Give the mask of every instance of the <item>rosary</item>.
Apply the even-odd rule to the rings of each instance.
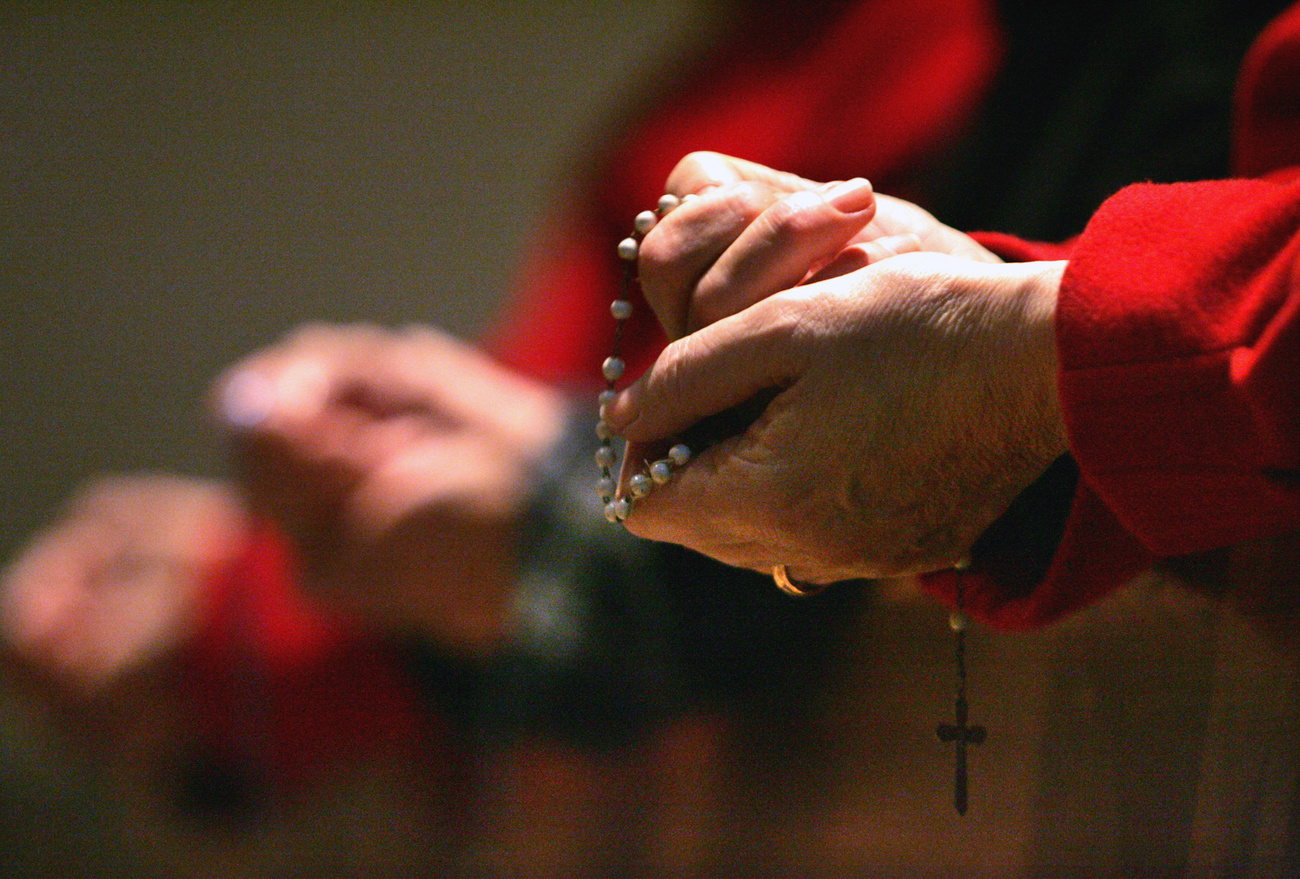
[[[672,445],[665,458],[649,462],[628,478],[626,497],[618,497],[617,454],[613,446],[613,435],[604,419],[605,407],[614,398],[616,385],[625,373],[626,365],[621,355],[623,327],[633,313],[632,294],[638,282],[636,269],[641,239],[654,228],[659,219],[683,203],[697,197],[688,194],[683,200],[669,193],[660,198],[657,209],[643,211],[634,219],[634,233],[618,243],[618,255],[624,266],[620,296],[610,304],[615,326],[611,355],[601,364],[605,387],[599,398],[601,416],[597,426],[597,437],[601,441],[594,458],[601,474],[596,488],[604,506],[604,516],[610,523],[619,524],[626,519],[636,501],[648,496],[656,486],[667,484],[674,472],[689,463],[692,451],[682,443]],[[962,559],[954,565],[957,580],[955,608],[949,616],[949,626],[953,633],[956,676],[955,723],[941,723],[935,728],[940,742],[954,744],[953,806],[958,815],[965,815],[969,806],[968,747],[985,742],[987,731],[983,726],[970,724],[966,692],[967,678],[965,634],[969,624],[965,613],[964,572],[970,567],[969,559]],[[809,597],[823,590],[825,586],[802,583],[791,578],[784,563],[773,566],[772,574],[775,584],[783,593],[795,597]]]
[[[621,294],[611,305],[611,313],[616,323],[611,355],[603,361],[602,372],[606,385],[599,398],[601,417],[596,429],[600,444],[596,454],[596,461],[601,473],[597,488],[603,502],[605,518],[612,523],[621,523],[629,513],[633,502],[649,495],[655,486],[667,483],[675,470],[685,465],[691,457],[691,450],[681,442],[670,448],[666,458],[647,463],[643,469],[633,474],[628,481],[629,497],[617,498],[617,478],[614,472],[617,456],[612,444],[612,435],[604,419],[605,406],[614,396],[616,383],[624,374],[626,365],[621,356],[621,345],[624,325],[633,313],[631,296],[637,281],[636,269],[640,239],[654,227],[658,219],[683,203],[676,196],[666,194],[660,198],[657,210],[646,210],[637,215],[634,221],[634,234],[622,240],[618,246],[618,254],[624,266]]]
[[[965,633],[968,626],[968,621],[964,612],[964,570],[969,567],[969,561],[963,560],[955,566],[957,572],[956,605],[949,618],[949,623],[955,639],[956,692],[955,699],[955,724],[942,723],[937,726],[937,734],[940,741],[954,743],[955,755],[954,786],[954,808],[959,815],[965,815],[968,807],[967,746],[984,743],[988,731],[982,726],[969,724],[966,691],[967,674],[965,658]]]

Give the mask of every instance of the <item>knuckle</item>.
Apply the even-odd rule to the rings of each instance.
[[[641,242],[638,253],[638,271],[642,287],[658,279],[675,258],[683,242],[680,236],[673,234],[672,228],[666,222],[653,229]]]
[[[721,154],[711,151],[697,150],[689,153],[679,160],[670,174],[665,186],[665,191],[678,195],[684,195],[699,188],[701,184],[709,181],[712,176],[710,170],[719,166],[725,160]]]
[[[680,159],[675,168],[674,173],[684,170],[693,170],[704,166],[717,160],[718,155],[715,151],[701,150],[693,150]]]
[[[310,320],[292,330],[285,339],[287,345],[292,348],[315,345],[336,336],[343,330],[340,326],[321,320]]]
[[[679,168],[685,167],[694,168],[706,166],[719,160],[721,155],[715,151],[705,150],[693,150],[686,155],[678,164]]]
[[[819,193],[807,190],[801,190],[785,197],[773,204],[762,218],[767,228],[767,233],[774,241],[781,243],[805,235],[822,227],[838,216]]]
[[[666,401],[674,401],[682,399],[687,396],[687,378],[684,363],[698,356],[701,351],[701,343],[696,335],[688,335],[673,343],[669,350],[671,354],[663,360],[663,367],[658,373],[660,396]]]
[[[737,183],[727,188],[723,196],[729,210],[737,216],[751,221],[761,215],[778,197],[770,185],[760,181],[746,180]]]

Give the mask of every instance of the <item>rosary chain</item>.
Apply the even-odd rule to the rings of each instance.
[[[615,395],[618,383],[627,369],[622,354],[624,327],[634,313],[633,296],[638,285],[637,266],[641,241],[660,219],[683,202],[675,196],[667,194],[661,197],[656,210],[645,210],[635,217],[633,234],[619,242],[617,252],[624,265],[620,296],[611,303],[610,309],[615,325],[610,356],[603,361],[602,370],[605,386],[599,397],[600,415],[596,430],[600,445],[594,455],[600,474],[596,489],[604,505],[604,518],[612,524],[621,524],[627,517],[636,501],[648,496],[656,487],[667,483],[675,472],[691,459],[691,451],[686,445],[679,443],[672,446],[664,457],[648,463],[628,478],[627,495],[619,496],[618,487],[619,456],[614,447],[614,437],[605,419],[605,408]]]

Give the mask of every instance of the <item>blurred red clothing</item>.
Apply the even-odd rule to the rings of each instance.
[[[1297,360],[1293,250],[1300,190],[1237,182],[1126,190],[1106,206],[1071,250],[991,235],[985,241],[1009,259],[1076,257],[1062,293],[1061,342],[1065,406],[1082,473],[1060,544],[1052,558],[1031,558],[1006,547],[972,575],[969,604],[1002,626],[1038,626],[1105,594],[1161,554],[1186,551],[1297,523],[1295,391],[1285,374]],[[607,306],[618,290],[621,268],[613,252],[637,212],[654,204],[674,163],[692,149],[723,151],[820,180],[867,175],[880,190],[909,197],[931,158],[957,141],[987,95],[1002,56],[1004,36],[991,3],[963,0],[770,5],[668,91],[614,132],[578,199],[565,204],[527,260],[526,276],[487,345],[507,364],[551,382],[594,392],[613,329]],[[299,774],[330,754],[369,747],[375,735],[409,735],[423,720],[414,689],[386,650],[317,615],[296,592],[280,539],[264,532],[234,569],[216,575],[212,612],[195,649],[196,677],[218,731],[254,681],[275,693],[274,741],[288,775]],[[1300,142],[1300,15],[1293,7],[1265,33],[1244,67],[1235,115],[1235,167],[1245,175],[1260,176],[1296,163]],[[664,343],[648,308],[641,307],[624,336],[630,375],[637,375]],[[1155,397],[1151,365],[1168,359],[1171,348],[1192,371],[1164,370],[1179,389],[1152,419],[1137,416]],[[1166,469],[1220,473],[1202,488],[1129,456],[1168,445],[1171,428],[1190,440],[1172,445]],[[1129,309],[1130,278],[1141,278],[1164,311]],[[1173,298],[1190,284],[1204,307],[1187,312]],[[1224,278],[1239,295],[1229,300],[1204,296]],[[951,576],[929,581],[936,593],[952,598]],[[1171,510],[1171,495],[1191,490],[1198,500]],[[243,654],[254,656],[257,676],[238,676]],[[1181,523],[1178,534],[1164,529],[1171,512]],[[1209,261],[1183,259],[1205,245]],[[1135,228],[1144,234],[1142,250],[1130,246]],[[1155,324],[1172,326],[1172,335],[1150,333]],[[1152,262],[1147,245],[1168,256]]]
[[[974,0],[927,0],[909,3],[834,1],[803,4],[761,3],[746,7],[728,39],[707,53],[677,85],[637,112],[602,145],[593,179],[533,250],[512,305],[487,343],[509,366],[565,387],[594,388],[613,328],[607,305],[617,291],[621,268],[611,254],[636,212],[656,202],[673,164],[689,151],[706,148],[740,155],[815,178],[865,174],[903,195],[911,191],[911,177],[960,134],[993,79],[1002,39],[991,4]],[[291,549],[269,524],[262,526],[235,567],[214,574],[211,608],[192,655],[192,677],[202,710],[199,725],[221,751],[239,751],[249,721],[263,726],[255,732],[280,779],[300,779],[393,736],[414,736],[424,723],[437,723],[387,648],[314,610],[296,588]],[[647,365],[662,346],[662,335],[647,308],[640,308],[627,336],[633,370]]]

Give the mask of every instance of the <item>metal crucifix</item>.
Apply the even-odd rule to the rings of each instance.
[[[937,728],[937,734],[940,741],[955,743],[954,808],[960,816],[966,814],[968,807],[968,787],[967,746],[984,743],[987,733],[983,726],[968,724],[968,707],[964,692],[959,692],[956,701],[956,724],[940,723]]]
[[[964,583],[963,572],[970,564],[964,560],[956,565],[957,575],[956,608],[950,616],[949,623],[955,637],[955,658],[957,678],[957,689],[955,703],[955,724],[941,723],[936,727],[939,741],[954,744],[955,752],[954,791],[954,808],[959,815],[965,815],[969,806],[967,752],[968,746],[980,744],[986,740],[987,732],[983,726],[969,724],[966,691],[967,675],[965,657],[965,635],[968,623],[964,610]]]

